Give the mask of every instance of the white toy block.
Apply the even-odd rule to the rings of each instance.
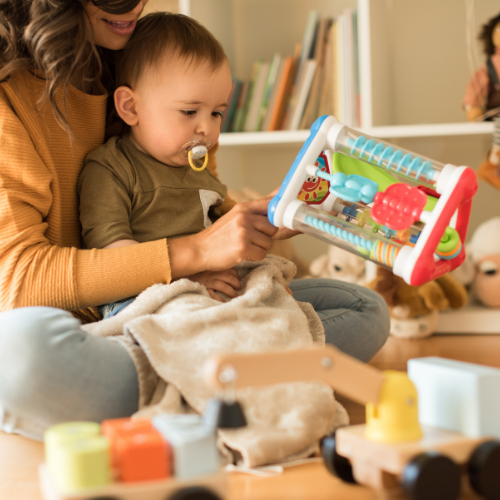
[[[184,480],[217,472],[219,468],[219,456],[216,444],[216,436],[214,428],[203,423],[201,417],[197,415],[170,415],[164,414],[156,416],[152,420],[153,426],[160,432],[171,445],[173,453],[174,474],[176,478]]]
[[[469,437],[474,438],[489,436],[500,438],[500,369],[435,357],[408,360],[408,375],[417,388],[419,411],[419,420],[421,424],[459,432]]]

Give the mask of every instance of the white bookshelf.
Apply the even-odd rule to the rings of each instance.
[[[420,137],[436,137],[459,136],[482,135],[491,135],[493,131],[493,122],[472,123],[466,122],[462,123],[428,124],[418,125],[383,126],[367,128],[363,127],[360,130],[369,135],[380,138],[386,138],[390,139]],[[254,132],[232,133],[225,133],[220,135],[219,142],[221,146],[258,145],[303,143],[309,135],[309,130],[298,130],[296,131]]]

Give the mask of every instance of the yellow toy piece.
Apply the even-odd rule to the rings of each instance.
[[[93,438],[101,435],[101,428],[100,424],[93,422],[70,422],[55,425],[46,430],[44,437],[46,462],[49,468],[52,468],[52,464],[56,461],[53,457],[57,455],[57,453],[65,443],[72,441]]]
[[[407,442],[417,440],[422,437],[422,431],[418,419],[418,395],[414,385],[405,373],[391,370],[384,371],[385,379],[381,389],[378,404],[366,403],[366,438],[372,441],[383,443]]]
[[[48,466],[56,486],[59,491],[68,493],[87,488],[107,485],[111,480],[109,441],[103,436],[95,436],[90,438],[66,441],[54,446],[51,451]]]
[[[193,154],[191,149],[188,154],[188,160],[190,165],[193,170],[198,171],[203,171],[206,167],[208,164],[208,152],[206,153],[204,162],[202,166],[200,167],[198,167],[194,164],[193,159]]]

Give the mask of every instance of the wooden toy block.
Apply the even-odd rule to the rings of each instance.
[[[40,484],[44,500],[95,500],[99,499],[128,500],[170,500],[181,493],[192,493],[188,498],[204,498],[216,500],[225,500],[227,492],[226,479],[224,474],[220,472],[207,476],[197,478],[187,481],[181,481],[175,478],[170,478],[163,480],[133,483],[120,483],[114,482],[102,487],[87,488],[69,493],[61,492],[56,486],[45,464],[42,464],[39,469]]]
[[[152,419],[153,425],[171,445],[174,459],[174,472],[176,477],[180,479],[186,479],[214,473],[219,469],[219,457],[216,445],[216,436],[213,428],[203,423],[201,417],[197,415],[158,415]]]
[[[50,454],[50,460],[49,467],[55,484],[58,490],[65,492],[72,492],[83,488],[98,487],[108,484],[111,480],[111,474],[109,460],[109,442],[105,437],[101,436],[80,439],[76,439],[60,443],[52,446]]]
[[[123,436],[132,434],[143,431],[147,431],[153,428],[150,419],[142,419],[120,418],[118,419],[110,419],[102,422],[101,427],[102,434],[107,437],[110,442],[112,466],[115,471],[115,476],[118,472],[119,465],[117,461],[119,455],[116,449],[116,445],[119,436]]]
[[[171,475],[171,459],[170,446],[156,429],[152,428],[148,430],[140,430],[134,433],[118,434],[113,443],[113,450],[115,454],[113,461],[117,468],[117,475],[120,481],[127,482],[145,481],[159,479],[163,479]]]
[[[458,432],[473,438],[488,436],[500,437],[500,369],[493,368],[452,360],[434,357],[412,359],[408,363],[408,375],[415,385],[419,396],[419,420],[422,424]]]

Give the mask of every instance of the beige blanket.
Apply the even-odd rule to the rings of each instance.
[[[124,342],[134,358],[140,377],[141,409],[137,415],[150,416],[163,412],[203,412],[207,400],[214,396],[203,381],[203,362],[211,355],[230,352],[246,353],[295,349],[324,344],[324,331],[321,322],[310,304],[296,302],[286,290],[295,272],[295,265],[280,257],[270,256],[258,263],[244,262],[236,268],[242,280],[242,291],[237,298],[221,303],[211,298],[203,286],[186,279],[179,280],[169,285],[155,285],[146,290],[129,306],[114,317],[84,327],[88,331],[97,336],[119,336],[115,339]],[[318,440],[336,427],[349,423],[345,409],[334,399],[333,390],[322,383],[304,382],[238,390],[237,399],[242,403],[249,425],[244,429],[219,431],[220,449],[229,461],[252,467],[304,457],[318,451]]]

